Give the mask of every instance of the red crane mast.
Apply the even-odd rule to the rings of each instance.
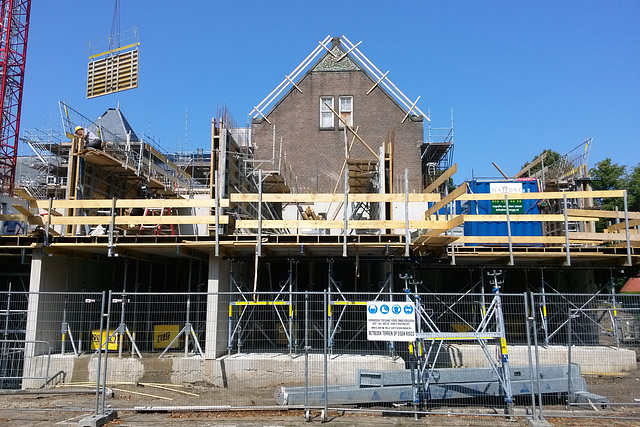
[[[13,191],[15,180],[19,135],[20,119],[26,56],[31,0],[2,0],[0,15],[0,106],[1,110],[0,121],[0,188],[3,193],[11,195]]]

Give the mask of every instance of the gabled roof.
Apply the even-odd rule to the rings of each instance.
[[[621,293],[640,293],[640,278],[630,278],[623,287],[620,292]]]
[[[305,59],[292,73],[286,76],[282,83],[278,86],[259,104],[249,114],[251,118],[255,119],[259,117],[266,118],[289,93],[297,88],[296,84],[305,78],[309,73],[317,71],[362,71],[373,81],[374,87],[378,87],[390,97],[407,115],[422,116],[430,121],[429,117],[420,110],[416,105],[420,97],[413,102],[393,84],[387,76],[388,72],[382,73],[358,48],[359,43],[353,45],[344,35],[340,37],[327,36]],[[313,61],[323,52],[325,53],[314,63]]]
[[[139,141],[139,138],[133,130],[131,126],[122,113],[119,108],[109,108],[102,116],[97,119],[91,127],[99,127],[103,129],[103,139],[108,140],[111,142],[126,142],[128,133],[130,136],[130,141],[135,142]],[[108,132],[108,138],[104,134]]]

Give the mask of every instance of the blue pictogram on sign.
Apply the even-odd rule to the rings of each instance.
[[[371,314],[375,314],[377,311],[377,306],[373,305],[370,305],[368,308],[369,313]]]
[[[383,314],[388,314],[389,312],[389,306],[385,304],[384,304],[380,306],[380,312]]]
[[[410,305],[406,305],[405,304],[404,309],[405,314],[412,314],[413,312],[413,307]]]
[[[395,314],[400,314],[401,310],[401,308],[398,304],[394,304],[392,308],[392,312]]]

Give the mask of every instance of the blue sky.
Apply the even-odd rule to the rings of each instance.
[[[618,164],[634,166],[640,163],[640,1],[490,1],[418,1],[412,2],[350,1],[298,2],[121,0],[120,30],[138,29],[140,37],[140,81],[137,89],[88,100],[85,96],[88,55],[86,43],[107,37],[111,31],[114,1],[32,0],[21,129],[60,127],[57,101],[63,100],[92,120],[117,103],[136,131],[150,134],[169,152],[181,147],[210,147],[210,124],[218,105],[226,104],[240,126],[246,124],[248,113],[328,35],[348,37],[382,71],[390,70],[388,77],[411,99],[421,96],[418,106],[424,111],[430,110],[434,127],[450,126],[450,110],[454,109],[456,184],[473,176],[498,176],[490,162],[495,161],[508,174],[515,174],[522,164],[549,147],[563,154],[589,138],[594,138],[589,165],[610,156]],[[184,123],[188,110],[188,133]]]

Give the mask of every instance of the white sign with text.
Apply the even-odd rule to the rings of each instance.
[[[367,302],[367,339],[377,341],[414,341],[416,335],[415,304],[411,302],[377,301],[373,302]]]

